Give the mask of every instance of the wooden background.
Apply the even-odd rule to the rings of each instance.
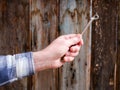
[[[61,35],[73,33],[81,33],[85,26],[89,21],[91,16],[97,12],[101,18],[97,21],[93,22],[93,23],[83,37],[84,41],[84,45],[81,49],[80,54],[75,58],[74,62],[68,63],[58,69],[51,70],[47,70],[37,73],[33,76],[29,77],[23,79],[4,86],[0,87],[0,90],[120,90],[120,1],[118,0],[0,0],[0,54],[3,55],[19,53],[30,51],[35,51],[43,49],[57,37]]]

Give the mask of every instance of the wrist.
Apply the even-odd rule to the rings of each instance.
[[[35,73],[36,72],[40,71],[39,64],[40,60],[42,59],[41,56],[40,51],[38,52],[33,52],[33,57],[35,69]]]
[[[36,52],[33,52],[33,57],[35,69],[35,72],[41,71],[49,68],[49,65],[50,63],[46,57],[46,52],[45,54],[44,50]]]

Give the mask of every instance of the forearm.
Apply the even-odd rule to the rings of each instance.
[[[40,61],[40,56],[39,52],[33,52],[33,58],[34,62],[35,72],[41,71],[40,70],[39,65],[40,67],[39,59]]]
[[[48,56],[47,52],[46,52],[43,50],[37,52],[33,52],[33,58],[34,62],[35,72],[38,72],[46,69],[50,69],[51,67],[51,62],[49,57],[46,56]]]
[[[17,54],[14,55],[0,56],[0,86],[5,84],[10,83],[19,79],[23,78],[23,77],[32,75],[36,72],[50,68],[50,62],[52,61],[49,61],[49,57],[46,58],[46,53],[48,53],[43,51],[40,51],[36,52],[32,52]]]
[[[1,85],[12,82],[20,78],[22,78],[26,76],[32,75],[36,72],[43,70],[53,68],[51,69],[60,67],[66,62],[70,62],[74,60],[74,57],[78,55],[80,48],[80,47],[83,43],[81,36],[82,35],[75,34],[71,34],[73,35],[66,35],[58,37],[57,39],[52,42],[49,46],[42,50],[37,52],[33,52],[18,54],[14,55],[0,56],[0,85]],[[61,61],[61,57],[63,57],[64,55],[63,61]]]

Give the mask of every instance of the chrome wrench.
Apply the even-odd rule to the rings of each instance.
[[[99,15],[97,13],[92,17],[91,17],[90,21],[88,23],[85,27],[81,34],[82,36],[88,29],[88,28],[94,20],[98,20],[99,19]]]

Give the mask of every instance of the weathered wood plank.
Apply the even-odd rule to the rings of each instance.
[[[60,78],[60,90],[89,90],[90,78],[90,68],[91,46],[91,34],[89,30],[83,37],[84,41],[84,46],[82,48],[80,53],[78,57],[76,57],[75,61],[71,63],[67,63],[61,68],[59,72]],[[81,33],[84,28],[84,27],[87,23],[89,19],[90,14],[90,1],[88,0],[60,0],[60,29],[61,35],[65,34],[76,33]]]
[[[29,12],[29,0],[0,0],[0,53],[1,55],[12,54],[19,53],[23,52],[28,51],[30,50],[31,46],[29,42],[29,16],[28,18]],[[1,87],[0,86],[0,90],[26,90],[27,88],[27,78],[26,78],[8,85]]]
[[[93,28],[92,35],[92,54],[91,77],[91,90],[119,90],[120,88],[120,54],[119,56],[120,50],[120,30],[119,32],[120,26],[120,0],[0,0],[0,54],[11,54],[23,52],[31,50],[31,49],[35,51],[46,47],[53,40],[60,34],[80,33],[89,20],[90,14],[90,1],[93,1],[93,13],[97,12],[100,16],[100,20],[94,23]],[[0,90],[30,90],[89,90],[90,86],[90,75],[91,53],[91,29],[83,37],[84,41],[84,45],[81,50],[79,56],[77,56],[74,62],[70,63],[66,63],[63,67],[58,70],[48,70],[35,74],[35,76],[18,81],[0,88]],[[119,22],[118,19],[118,10],[119,12]],[[117,6],[119,1],[119,7]]]
[[[32,48],[34,51],[38,50],[42,50],[40,49],[44,48],[58,36],[58,14],[59,0],[31,0],[30,5],[30,27],[32,35]],[[37,90],[58,90],[58,71],[56,70],[48,70],[40,72],[34,76],[33,83],[33,87],[30,89]]]
[[[117,34],[118,32],[117,37],[117,63],[116,61],[117,66],[116,77],[116,90],[120,90],[120,1],[119,1],[117,6],[119,7],[117,7],[118,11],[118,23],[117,21],[118,25],[117,23],[118,26],[117,31],[118,29]]]
[[[91,90],[114,90],[115,82],[114,83],[115,78],[114,74],[115,70],[115,66],[117,50],[117,28],[117,24],[116,22],[118,18],[117,17],[117,6],[118,0],[93,0],[93,10],[94,14],[96,12],[98,13],[100,17],[99,21],[95,22],[93,26],[92,37],[92,58],[91,81]]]

